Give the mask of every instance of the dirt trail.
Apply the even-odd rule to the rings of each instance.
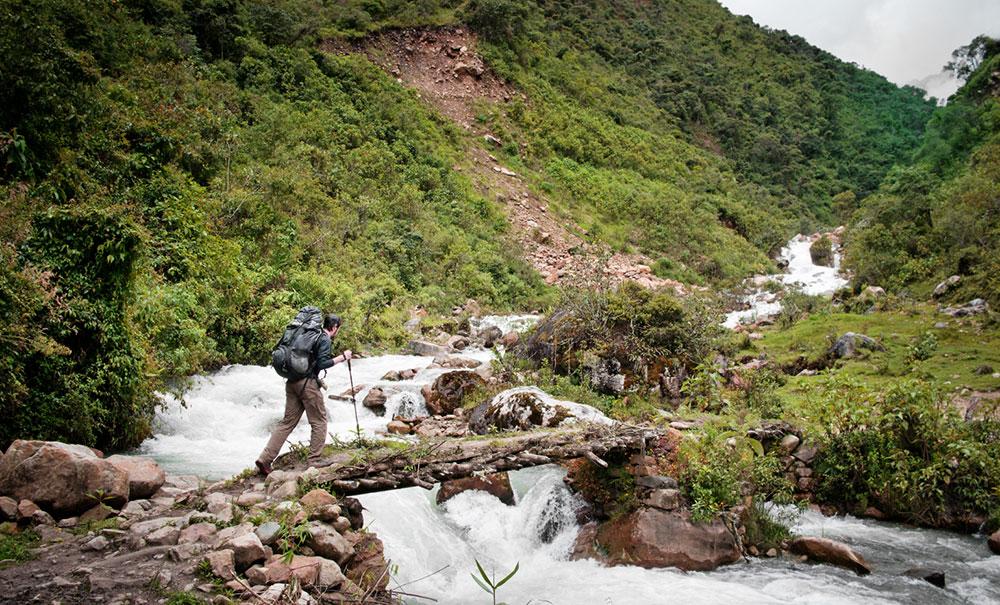
[[[482,195],[504,205],[515,242],[520,245],[525,259],[550,283],[576,284],[596,281],[614,284],[630,279],[650,288],[671,286],[681,295],[687,290],[680,282],[658,278],[650,270],[648,258],[637,254],[612,253],[607,246],[587,242],[580,236],[586,232],[570,218],[553,214],[546,199],[532,191],[522,177],[502,164],[490,151],[504,144],[475,119],[476,102],[505,103],[525,96],[495,74],[475,51],[477,43],[475,35],[461,26],[433,29],[409,29],[386,32],[352,44],[331,40],[321,45],[325,51],[341,53],[362,53],[393,76],[402,84],[417,91],[423,101],[473,135],[474,143],[470,145],[471,178]]]

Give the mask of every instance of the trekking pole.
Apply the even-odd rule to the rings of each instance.
[[[347,358],[347,364],[351,393],[351,398],[354,409],[354,413],[356,421],[356,436],[359,446],[361,439],[361,434],[358,416],[354,386],[350,358]]]

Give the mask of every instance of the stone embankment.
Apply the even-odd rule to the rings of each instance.
[[[208,485],[194,476],[168,476],[150,459],[128,456],[105,457],[90,448],[53,442],[15,441],[0,460],[0,521],[3,534],[38,535],[36,559],[0,569],[0,603],[159,603],[175,593],[194,592],[213,602],[296,603],[393,602],[388,590],[389,570],[380,539],[364,530],[360,503],[351,498],[339,499],[314,485],[316,469],[303,472],[276,471],[266,478],[256,476]]]

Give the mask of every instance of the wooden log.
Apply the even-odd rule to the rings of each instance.
[[[597,465],[604,468],[608,468],[608,463],[604,460],[589,450],[585,453],[585,457],[592,462]]]

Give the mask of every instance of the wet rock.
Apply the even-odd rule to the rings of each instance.
[[[458,335],[453,335],[445,343],[446,348],[455,351],[462,351],[470,345],[470,341],[466,336]],[[437,357],[435,357],[435,363],[437,363]]]
[[[409,342],[409,349],[413,354],[421,356],[436,357],[440,355],[447,355],[449,351],[445,347],[429,342],[417,340],[414,340]]]
[[[477,333],[476,337],[485,347],[490,348],[494,346],[503,336],[503,334],[500,328],[496,326],[487,326]]]
[[[989,549],[995,554],[1000,555],[1000,530],[996,531],[988,539],[987,541]]]
[[[862,334],[847,332],[836,341],[829,351],[830,355],[836,358],[851,358],[855,357],[859,349],[865,349],[875,351],[885,351],[884,347],[874,339]]]
[[[28,499],[58,517],[73,516],[94,506],[93,494],[100,494],[103,502],[118,509],[127,501],[129,494],[128,473],[99,457],[90,448],[56,442],[15,440],[0,460],[0,493],[19,499]]]
[[[924,580],[933,585],[943,589],[946,587],[946,577],[944,572],[920,568],[908,569],[903,574],[905,576]]]
[[[809,536],[802,536],[791,541],[789,548],[792,553],[805,556],[814,561],[838,566],[853,570],[859,575],[867,575],[871,573],[871,567],[862,557],[846,545],[829,539]]]
[[[957,275],[953,275],[941,282],[933,289],[933,298],[940,298],[946,294],[961,282],[961,276]]]
[[[324,523],[318,522],[311,522],[308,527],[309,537],[307,544],[319,556],[333,560],[340,564],[345,563],[354,553],[352,545],[338,532],[332,527]]]
[[[641,508],[633,512],[603,524],[597,531],[597,541],[607,554],[606,559],[610,565],[635,565],[648,568],[673,567],[688,571],[696,570],[707,571],[740,559],[740,552],[731,533],[721,520],[716,519],[709,523],[693,523],[685,511],[666,511],[654,508]]]
[[[412,433],[412,427],[408,424],[399,420],[393,420],[388,423],[386,430],[388,433],[405,435]]]
[[[327,505],[336,505],[337,501],[336,497],[325,490],[317,488],[312,490],[300,498],[300,504],[307,509],[315,509]]]
[[[141,499],[150,497],[165,484],[166,477],[165,473],[156,462],[149,458],[137,456],[113,455],[105,460],[127,473],[129,484],[129,499]]]
[[[214,551],[206,555],[204,560],[210,565],[212,572],[215,576],[226,580],[233,579],[235,571],[235,562],[234,551],[229,549]]]
[[[503,430],[525,430],[535,426],[551,427],[558,426],[565,421],[586,421],[604,424],[611,424],[611,420],[592,407],[567,401],[556,400],[535,387],[517,387],[502,392],[475,408],[470,415],[470,429],[475,433],[484,434],[492,428]]]
[[[423,392],[426,407],[431,414],[438,415],[450,414],[462,405],[464,397],[469,393],[486,385],[484,379],[474,372],[466,370],[458,370],[443,374],[436,379],[432,385],[424,387]]]
[[[592,559],[599,560],[602,558],[599,552],[597,543],[598,525],[597,521],[590,521],[582,526],[579,530],[570,555],[570,560]]]
[[[349,519],[352,529],[359,530],[364,527],[363,511],[363,507],[361,503],[358,499],[352,497],[348,497],[343,499],[341,504],[348,519]]]
[[[987,302],[980,298],[976,298],[961,306],[951,306],[940,309],[940,312],[955,317],[964,317],[984,313],[989,310],[989,306]]]
[[[507,349],[511,348],[515,346],[519,343],[520,338],[520,334],[515,331],[510,331],[502,336],[495,344],[501,345]]]
[[[436,502],[440,505],[458,494],[471,490],[478,490],[486,492],[496,497],[507,505],[515,505],[515,497],[507,473],[503,472],[482,476],[472,476],[443,482],[436,497]]]
[[[384,415],[385,411],[385,404],[387,400],[387,396],[383,389],[378,387],[374,387],[367,393],[362,402],[363,406],[370,409],[378,415]]]

